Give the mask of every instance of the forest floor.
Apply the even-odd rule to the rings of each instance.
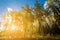
[[[59,35],[57,36],[42,36],[34,38],[23,38],[15,37],[17,38],[11,37],[7,38],[9,37],[0,37],[0,40],[60,40],[60,36]]]

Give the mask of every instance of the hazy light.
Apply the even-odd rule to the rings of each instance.
[[[12,25],[11,30],[16,30],[16,26],[14,25]]]
[[[11,8],[7,8],[8,12],[12,12],[14,10]]]
[[[47,0],[44,5],[44,9],[48,8],[47,4]]]
[[[4,27],[3,28],[3,24],[0,28],[0,33],[2,31]]]

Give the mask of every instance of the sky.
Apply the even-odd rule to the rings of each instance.
[[[6,12],[8,8],[11,8],[15,10],[21,10],[21,7],[24,6],[26,5],[24,4],[29,4],[30,7],[33,7],[35,2],[35,0],[0,0],[0,15],[4,14]],[[41,5],[45,3],[46,0],[38,0]]]

